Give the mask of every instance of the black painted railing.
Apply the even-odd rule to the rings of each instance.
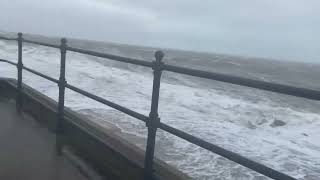
[[[239,85],[268,91],[305,98],[313,100],[320,100],[320,91],[267,82],[250,79],[234,76],[181,67],[166,64],[162,62],[164,55],[160,50],[155,53],[155,61],[151,62],[137,59],[124,57],[98,52],[71,47],[67,46],[67,40],[63,38],[60,45],[56,45],[47,43],[24,39],[22,33],[18,33],[18,38],[14,38],[0,37],[3,40],[16,40],[18,43],[18,64],[8,60],[0,59],[0,61],[8,63],[16,66],[18,70],[17,101],[17,109],[20,113],[23,105],[22,96],[23,87],[22,84],[22,71],[23,69],[58,84],[59,88],[57,131],[57,141],[56,145],[58,154],[61,154],[61,150],[63,146],[63,137],[64,131],[63,127],[64,115],[64,103],[65,87],[113,108],[135,118],[145,122],[148,129],[148,136],[145,156],[144,179],[149,180],[153,179],[153,167],[156,132],[158,128],[219,155],[259,173],[276,180],[294,180],[294,178],[261,164],[211,143],[168,125],[161,122],[158,113],[158,107],[161,76],[162,71],[169,71],[182,74],[203,78]],[[154,73],[153,86],[151,105],[151,110],[149,116],[144,115],[88,92],[67,83],[65,78],[66,64],[66,51],[70,51],[94,56],[131,64],[152,68]],[[35,44],[55,48],[59,48],[61,53],[60,76],[59,80],[53,78],[29,68],[23,65],[22,60],[22,42]]]

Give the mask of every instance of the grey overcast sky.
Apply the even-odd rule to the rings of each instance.
[[[0,0],[0,30],[15,32],[19,31],[38,34],[81,38],[104,41],[143,45],[148,46],[164,47],[250,56],[267,57],[301,61],[320,62],[320,0],[157,0],[57,0]]]

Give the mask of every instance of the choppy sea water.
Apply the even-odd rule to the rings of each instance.
[[[266,165],[300,179],[314,180],[320,178],[320,144],[317,140],[320,136],[319,130],[320,124],[319,103],[314,101],[282,95],[223,83],[164,72],[161,87],[159,113],[163,122]],[[68,53],[67,62],[67,78],[68,82],[117,103],[147,115],[150,109],[152,81],[152,71],[148,69],[74,53]],[[264,59],[237,57],[224,55],[188,52],[163,49],[166,54],[165,63],[193,68],[269,81],[315,89],[319,89],[319,65],[276,61]],[[156,150],[157,157],[180,169],[196,179],[251,179],[258,180],[266,178],[243,167],[164,132],[159,130],[157,135]],[[66,105],[90,117],[99,124],[106,126],[111,123],[119,129],[119,134],[143,149],[145,148],[146,129],[143,123],[71,91],[67,91]],[[24,65],[34,68],[51,76],[58,77],[59,69],[59,51],[54,49],[25,44],[23,52]],[[154,49],[150,48],[74,40],[71,45],[119,55],[131,56],[149,61],[153,60]],[[31,74],[24,72],[24,81],[52,98],[57,98],[57,86]],[[0,41],[1,58],[16,60],[16,44]],[[5,65],[0,65],[0,76],[14,77],[16,69]]]

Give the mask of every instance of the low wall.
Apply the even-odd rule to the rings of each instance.
[[[144,150],[143,151],[127,141],[95,123],[83,116],[67,108],[65,110],[65,120],[63,126],[65,131],[64,136],[64,140],[67,145],[76,155],[80,157],[100,174],[108,179],[139,180],[143,179]],[[23,85],[23,111],[33,116],[38,122],[47,126],[50,131],[55,132],[55,127],[57,120],[57,102],[42,94],[36,90],[26,85]],[[191,178],[171,166],[160,160],[156,159],[154,166],[154,174],[156,179],[163,180],[174,180],[191,179]],[[16,80],[12,79],[0,79],[0,96],[11,98],[16,98]]]

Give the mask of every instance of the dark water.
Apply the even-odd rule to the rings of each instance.
[[[272,60],[260,58],[253,58],[241,57],[219,54],[191,52],[168,49],[161,49],[166,54],[164,59],[165,63],[197,69],[233,75],[270,82],[274,82],[313,89],[320,90],[319,69],[320,65],[294,62]],[[318,114],[320,106],[319,102],[292,97],[219,82],[172,73],[165,72],[162,79],[165,84],[180,85],[187,87],[202,89],[213,90],[219,95],[230,97],[237,100],[248,102],[254,104],[259,104],[264,101],[272,102],[272,106],[279,107],[279,110],[272,110],[256,107],[252,108],[240,105],[229,107],[219,106],[219,104],[212,104],[213,111],[228,109],[227,114],[231,114],[239,117],[240,124],[247,128],[247,132],[262,130],[269,128],[279,121],[290,122],[282,112],[286,108],[301,113],[313,113]],[[265,179],[265,178],[252,172],[248,172],[241,167],[220,157],[212,155],[192,145],[185,146],[179,141],[167,135],[160,131],[156,147],[160,147],[156,155],[173,165],[177,166],[197,179]],[[230,136],[228,140],[224,134],[215,133],[210,131],[211,124],[216,122],[209,122],[197,120],[204,133],[197,130],[196,125],[193,121],[184,121],[196,127],[194,128],[186,128],[187,126],[178,121],[174,121],[179,128],[185,128],[191,133],[223,146],[225,145],[233,151],[248,155],[253,154],[250,158],[261,162],[265,162],[280,154],[285,157],[280,160],[283,162],[275,162],[277,168],[279,166],[287,173],[292,173],[296,174],[293,169],[300,172],[302,179],[315,180],[320,173],[320,169],[317,165],[315,159],[308,159],[308,156],[290,147],[278,147],[279,153],[273,152],[264,157],[263,155],[264,151],[258,152],[250,152],[249,147],[246,153],[246,147],[242,148],[232,146],[232,143],[237,141],[240,135],[232,133],[232,129],[228,131]],[[99,42],[72,39],[68,41],[70,46],[128,57],[132,57],[148,61],[154,61],[153,53],[158,49],[154,48]],[[86,114],[92,118],[102,122],[105,117],[109,116],[110,121],[121,128],[126,129],[141,128],[125,123],[121,124],[117,118],[123,117],[113,111],[97,110],[88,109],[80,111]],[[102,65],[108,67],[114,67],[141,74],[150,75],[150,69],[133,65],[88,56],[88,59],[98,62]],[[35,36],[27,36],[25,37],[56,44],[60,42],[55,38],[51,38]],[[145,145],[144,141],[139,138],[124,134],[129,140],[143,148]],[[225,114],[217,112],[216,116],[222,118],[233,124],[239,123],[236,118],[230,118]],[[178,103],[179,105],[191,111],[204,112],[201,108]],[[307,144],[311,150],[320,151],[320,147],[312,144]],[[272,144],[276,141],[276,136],[270,139],[262,140]],[[259,116],[258,120],[250,120],[251,115],[254,117]],[[306,125],[301,118],[301,127]],[[283,119],[277,118],[280,114]],[[250,119],[244,122],[245,117]],[[208,101],[214,101],[214,99],[208,99]],[[271,124],[266,128],[265,124]],[[268,118],[275,115],[275,118]],[[195,93],[195,97],[200,95]],[[189,162],[184,162],[187,158]],[[210,163],[210,167],[205,165]],[[306,144],[300,144],[301,147]],[[273,164],[269,162],[268,165]]]

